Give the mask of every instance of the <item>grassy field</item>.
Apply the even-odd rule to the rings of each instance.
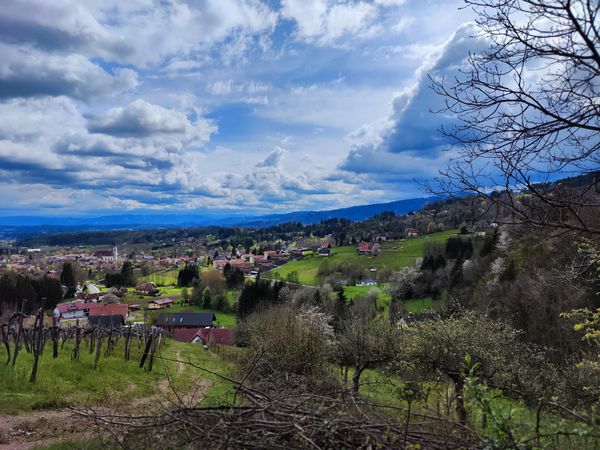
[[[219,373],[231,374],[234,366],[223,360],[213,353],[204,350],[198,345],[181,343],[168,339],[161,346],[160,353],[165,359],[156,359],[152,373],[138,367],[141,351],[134,344],[130,362],[124,361],[122,341],[110,356],[101,355],[97,369],[93,370],[93,355],[82,346],[79,361],[71,361],[70,356],[71,345],[67,344],[64,349],[60,350],[58,358],[53,359],[50,345],[47,346],[40,360],[37,380],[33,383],[28,382],[34,357],[24,351],[19,356],[15,367],[0,364],[0,412],[15,413],[34,410],[53,409],[79,405],[107,405],[124,404],[152,395],[166,378],[167,373],[174,375],[173,382],[177,390],[185,391],[193,380],[206,379],[212,384],[206,395],[212,403],[226,398],[227,388],[219,378],[205,372],[201,373],[189,365],[175,363],[175,359],[188,361]],[[6,353],[1,352],[3,360]]]
[[[285,279],[290,272],[297,271],[300,284],[314,285],[319,267],[326,260],[332,265],[343,263],[355,264],[366,269],[372,268],[398,270],[414,263],[415,259],[422,256],[425,245],[429,243],[445,243],[449,237],[459,234],[457,229],[398,241],[382,242],[382,252],[376,256],[366,256],[358,254],[354,246],[345,246],[332,249],[332,256],[326,257],[311,255],[298,260],[291,261],[280,267],[266,273],[264,277]]]
[[[378,310],[381,317],[388,317],[388,311],[391,298],[390,294],[387,291],[387,284],[382,284],[377,286],[348,286],[344,287],[344,292],[348,300],[354,299],[354,298],[366,295],[370,290],[375,289],[379,290]],[[434,311],[439,310],[440,306],[438,302],[434,301],[430,296],[418,299],[409,299],[402,303],[406,311],[414,313],[428,311]]]
[[[169,286],[173,286],[177,285],[177,279],[179,271],[176,269],[171,270],[166,270],[152,273],[152,274],[145,276],[138,277],[138,282],[151,282],[155,283],[158,287]]]

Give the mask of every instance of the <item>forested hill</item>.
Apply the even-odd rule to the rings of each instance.
[[[53,233],[75,231],[130,229],[144,229],[178,227],[202,227],[217,226],[226,227],[239,226],[256,228],[261,227],[268,227],[285,223],[294,222],[305,224],[314,224],[329,219],[338,218],[359,221],[365,220],[383,212],[391,211],[397,214],[403,214],[421,209],[425,204],[433,203],[436,197],[408,199],[385,203],[363,205],[331,210],[313,211],[299,211],[282,214],[256,215],[241,215],[187,213],[161,214],[127,214],[96,217],[64,217],[30,217],[24,216],[0,217],[0,231],[4,231],[4,235],[19,236],[29,236],[44,232]]]

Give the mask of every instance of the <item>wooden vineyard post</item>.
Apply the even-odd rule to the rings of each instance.
[[[34,330],[33,341],[32,345],[34,353],[34,361],[30,378],[30,382],[35,382],[37,375],[37,371],[38,367],[39,359],[42,349],[42,344],[44,332],[44,323],[43,319],[44,309],[46,298],[42,296],[41,302],[41,306],[38,312],[34,326]]]
[[[131,336],[132,329],[132,325],[129,325],[128,330],[128,331],[125,343],[125,360],[129,362],[130,356]]]
[[[96,336],[96,347],[94,363],[93,368],[96,369],[100,355],[100,352],[102,340],[101,334],[101,329],[98,327],[95,332]]]
[[[21,341],[21,337],[23,332],[22,327],[23,327],[24,307],[26,300],[27,299],[23,299],[22,302],[20,311],[18,319],[18,329],[17,334],[15,340],[15,346],[13,355],[12,366],[15,367],[17,357],[20,349]]]
[[[74,340],[74,347],[72,351],[72,355],[70,359],[79,360],[79,356],[80,336],[80,332],[79,321],[77,320],[76,324]]]
[[[58,331],[56,326],[54,325],[51,330],[52,335],[53,347],[53,358],[57,358],[58,356]]]
[[[144,352],[141,359],[139,366],[141,368],[143,367],[147,358],[149,354],[152,342],[152,340],[151,335],[150,337],[146,337],[146,342]],[[145,332],[143,333],[147,336]]]
[[[8,328],[6,324],[2,324],[1,326],[0,324],[0,330],[3,343],[4,342],[7,353],[7,360],[6,365],[10,364],[11,357],[9,341],[9,335],[7,329]]]

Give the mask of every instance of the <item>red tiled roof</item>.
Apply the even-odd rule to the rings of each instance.
[[[62,303],[56,305],[56,307],[60,313],[61,315],[71,311],[84,310],[88,309],[88,304],[87,304],[82,301],[76,301],[72,302]]]
[[[173,332],[173,339],[180,342],[190,342],[196,335],[201,329],[196,328],[186,329],[181,328],[179,329],[175,329]]]
[[[105,304],[89,303],[89,315],[93,316],[121,315],[126,321],[128,313],[128,304]]]
[[[358,245],[358,250],[361,252],[370,252],[372,248],[372,244],[370,243],[362,243]]]
[[[194,329],[175,329],[173,332],[173,338],[180,342],[191,342],[195,337],[199,337],[205,343],[209,343],[225,345],[234,345],[234,329],[230,328],[196,328]]]

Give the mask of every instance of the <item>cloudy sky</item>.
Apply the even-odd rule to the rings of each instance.
[[[83,214],[129,211],[198,211],[223,209],[259,212],[323,209],[424,196],[415,182],[435,175],[449,160],[437,128],[453,119],[429,112],[441,104],[429,88],[427,76],[453,76],[469,53],[482,45],[471,22],[473,15],[454,0],[189,0],[51,0],[7,0],[0,11],[0,214]]]

